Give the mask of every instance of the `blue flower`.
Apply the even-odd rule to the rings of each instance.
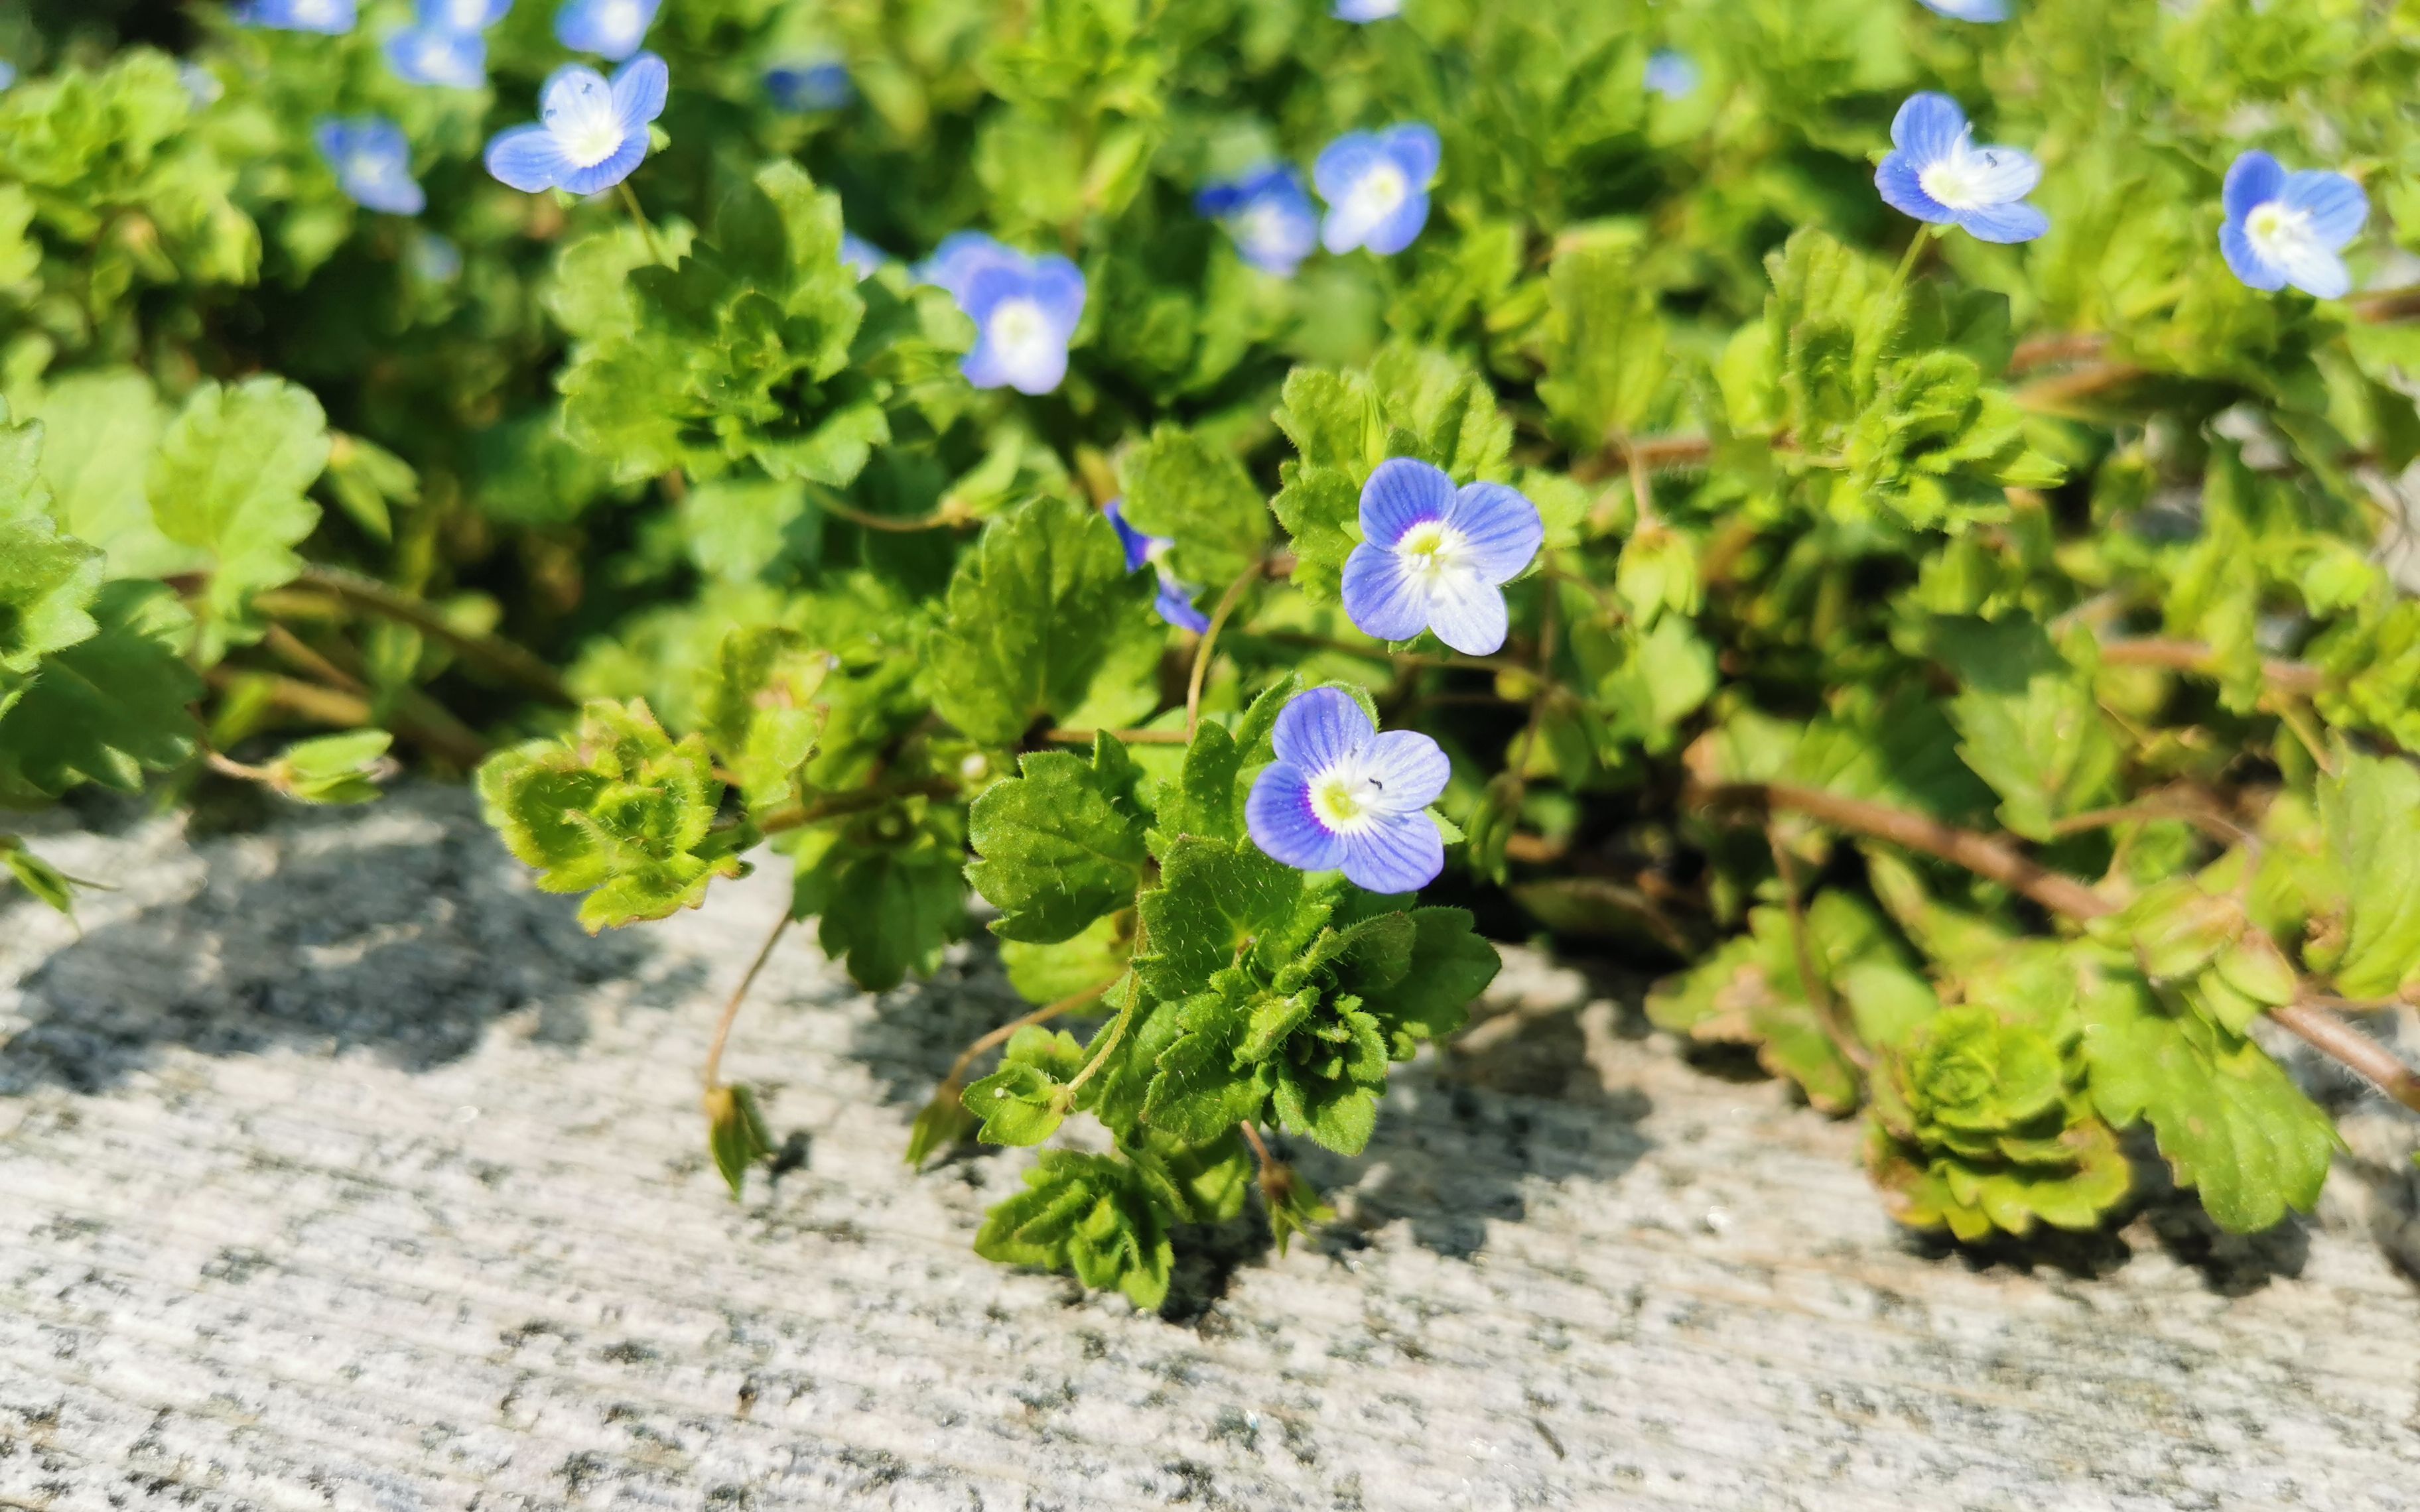
[[[1525,570],[1544,542],[1543,521],[1535,505],[1518,491],[1498,483],[1475,483],[1457,489],[1446,472],[1423,461],[1398,457],[1378,465],[1364,486],[1358,506],[1363,540],[1348,557],[1341,583],[1344,607],[1355,625],[1373,637],[1392,641],[1410,640],[1427,627],[1451,649],[1469,655],[1490,655],[1501,647],[1507,632],[1507,612],[1499,587]]]
[[[1315,162],[1313,177],[1320,194],[1330,206],[1322,229],[1322,241],[1329,252],[1341,254],[1360,247],[1388,256],[1409,246],[1424,226],[1429,208],[1428,189],[1437,171],[1442,152],[1436,131],[1422,124],[1404,124],[1379,133],[1349,132],[1326,146]]]
[[[406,250],[407,266],[415,276],[427,282],[441,285],[451,284],[459,278],[463,266],[462,255],[458,245],[447,238],[434,233],[424,232],[411,240]]]
[[[647,127],[662,111],[668,90],[668,70],[661,57],[643,53],[622,65],[610,81],[582,65],[566,65],[552,71],[542,87],[540,123],[509,129],[490,139],[484,157],[490,174],[511,187],[531,193],[556,187],[585,196],[624,181],[644,157],[649,142]]]
[[[1104,512],[1112,524],[1125,549],[1126,566],[1130,573],[1151,565],[1159,580],[1156,607],[1164,622],[1198,635],[1207,632],[1208,620],[1192,602],[1193,590],[1175,579],[1163,563],[1164,555],[1172,545],[1172,539],[1144,534],[1131,526],[1124,517],[1120,501],[1113,500],[1104,506]]]
[[[1651,54],[1645,69],[1644,85],[1649,91],[1668,100],[1679,100],[1694,93],[1700,83],[1700,69],[1688,55],[1673,49],[1659,49]]]
[[[384,49],[391,69],[407,84],[471,89],[485,85],[486,42],[476,31],[461,31],[423,22],[421,25],[396,32],[387,39]]]
[[[628,58],[639,49],[657,14],[661,0],[568,0],[555,12],[554,30],[558,40],[573,51],[595,53],[612,61]]]
[[[1235,178],[1208,185],[1196,194],[1196,211],[1219,222],[1227,230],[1244,260],[1262,270],[1289,277],[1317,243],[1317,216],[1300,173],[1290,165],[1272,162]]]
[[[2027,154],[2014,147],[1972,145],[1970,125],[1955,101],[1937,92],[1914,95],[1901,105],[1891,129],[1895,148],[1879,165],[1874,178],[1882,198],[1894,208],[1928,224],[1959,225],[1980,240],[2002,243],[2024,242],[2044,235],[2049,224],[2040,210],[2022,201],[2040,180],[2041,167]]]
[[[1320,687],[1295,696],[1279,715],[1271,733],[1276,760],[1256,777],[1247,800],[1248,832],[1256,845],[1277,861],[1305,871],[1342,870],[1349,881],[1374,893],[1415,892],[1443,870],[1443,836],[1426,810],[1450,779],[1450,763],[1435,741],[1414,731],[1379,732],[1358,703],[1341,688]]]
[[[208,107],[225,96],[225,86],[215,74],[201,65],[189,61],[180,61],[178,66],[178,77],[187,93],[193,108],[197,111]]]
[[[843,265],[854,270],[861,281],[871,276],[892,258],[879,247],[853,234],[844,231],[839,257]]]
[[[1970,23],[1992,23],[2006,21],[2009,13],[2008,0],[1920,0],[1927,8],[1943,16]]]
[[[357,23],[356,0],[248,0],[233,9],[234,19],[240,24],[266,28],[338,35],[349,33]]]
[[[2254,149],[2239,156],[2226,177],[2223,196],[2226,218],[2219,236],[2226,261],[2242,283],[2255,289],[2272,292],[2288,285],[2319,299],[2339,299],[2350,291],[2352,280],[2339,254],[2362,230],[2369,208],[2365,193],[2355,181],[2343,174],[2321,170],[2286,171],[2271,154]]]
[[[416,8],[416,20],[422,28],[441,28],[460,32],[481,32],[497,23],[510,11],[514,0],[419,0]]]
[[[834,57],[777,65],[765,70],[765,85],[776,106],[790,112],[831,111],[844,108],[855,100],[855,88],[844,63]]]
[[[399,126],[384,117],[322,118],[314,123],[314,141],[347,195],[365,208],[402,215],[417,215],[426,206],[426,194],[410,171],[410,143]]]
[[[1357,24],[1362,24],[1397,16],[1402,9],[1402,0],[1334,0],[1331,13],[1335,18]]]
[[[1029,256],[979,233],[962,232],[950,235],[916,273],[922,280],[945,289],[977,326],[977,342],[961,363],[961,371],[976,388],[1012,387],[1029,395],[1053,392],[1064,378],[1068,343],[1080,318],[1087,292],[1083,274],[1063,255]]]

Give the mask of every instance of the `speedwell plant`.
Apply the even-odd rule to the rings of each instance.
[[[1456,1030],[1498,967],[1488,934],[1548,932],[1659,976],[1646,1012],[1690,1041],[1745,1045],[1823,1115],[1864,1119],[1876,1186],[1901,1222],[1970,1242],[2111,1222],[2156,1159],[2227,1228],[2258,1229],[2313,1206],[2337,1144],[2332,1118],[2273,1057],[2297,1041],[2407,1106],[2420,1087],[2376,1028],[2420,999],[2420,650],[2401,477],[2419,454],[2420,8],[2410,0],[249,0],[237,7],[37,7],[0,36],[0,800],[36,808],[100,788],[214,802],[246,782],[309,803],[364,800],[396,765],[474,778],[504,842],[597,930],[663,918],[753,866],[793,878],[790,914],[868,991],[894,988],[980,931],[1032,1011],[967,1048],[907,1141],[915,1163],[971,1142],[1047,1148],[974,1244],[1158,1304],[1183,1233],[1259,1205],[1280,1241],[1322,1211],[1280,1158],[1291,1140],[1361,1151],[1395,1065]],[[735,1193],[771,1144],[754,1095],[725,1081],[706,1068],[706,1137]],[[0,865],[62,908],[76,883],[5,835]]]

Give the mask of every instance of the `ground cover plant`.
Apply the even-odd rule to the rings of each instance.
[[[1394,1065],[1455,1029],[1498,966],[1488,934],[1547,932],[1660,972],[1650,1015],[1691,1041],[1747,1046],[1821,1115],[1863,1119],[1879,1197],[1902,1223],[1968,1242],[2104,1224],[2137,1184],[2132,1138],[2230,1229],[2260,1229],[2316,1201],[2337,1135],[2263,1045],[2293,1035],[2412,1107],[2420,1083],[2365,1026],[2420,990],[2420,620],[2396,480],[2420,454],[2420,8],[2406,0],[248,0],[235,8],[39,4],[0,27],[0,803],[30,809],[108,789],[178,805],[243,782],[303,803],[366,801],[398,766],[473,780],[504,843],[596,930],[661,918],[752,866],[794,877],[792,916],[866,989],[893,988],[981,929],[1034,1011],[968,1048],[902,1151],[921,1163],[966,1141],[1050,1147],[971,1240],[984,1254],[1160,1303],[1179,1227],[1261,1209],[1280,1242],[1322,1214],[1266,1134],[1358,1151]],[[720,1077],[721,1036],[705,1073],[706,1137],[735,1193],[771,1144],[751,1092]],[[78,887],[21,839],[0,838],[16,881],[62,908]]]

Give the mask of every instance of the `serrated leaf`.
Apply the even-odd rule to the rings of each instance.
[[[1261,961],[1282,964],[1305,948],[1329,918],[1333,890],[1311,886],[1304,874],[1272,859],[1249,843],[1187,839],[1172,844],[1164,859],[1160,886],[1141,897],[1139,906],[1148,949],[1134,961],[1138,973],[1154,996],[1169,1003],[1189,998],[1208,985],[1214,974],[1239,963],[1249,951]]]
[[[2327,960],[2312,964],[2332,977],[2339,994],[2353,998],[2395,997],[2420,980],[2420,770],[2400,758],[2350,754],[2338,774],[2319,783],[2319,808],[2332,896],[2312,900],[2318,928],[2327,934]]]
[[[709,1125],[709,1151],[717,1168],[728,1185],[735,1201],[741,1196],[747,1168],[776,1152],[752,1090],[745,1085],[715,1087],[704,1096]]]
[[[978,796],[970,812],[970,844],[979,858],[968,868],[969,881],[1002,914],[990,927],[1002,938],[1047,944],[1070,939],[1102,916],[1130,905],[1150,856],[1144,841],[1147,819],[1134,794],[1139,775],[1124,747],[1105,731],[1097,735],[1090,761],[1063,751],[1032,753],[1021,758],[1021,776],[996,783]]]
[[[959,858],[937,845],[925,844],[905,849],[879,849],[838,861],[820,884],[824,901],[801,913],[821,912],[818,943],[828,958],[843,961],[853,983],[867,991],[886,991],[898,985],[910,971],[927,977],[939,967],[943,949],[963,933],[966,923],[966,894]]]
[[[1111,1156],[1053,1150],[1043,1152],[1025,1178],[1028,1189],[991,1209],[975,1239],[976,1253],[994,1261],[1071,1272],[1088,1287],[1119,1289],[1140,1308],[1156,1308],[1165,1299],[1172,1269],[1172,1249],[1166,1232],[1169,1219],[1131,1164]]]
[[[1168,567],[1182,581],[1207,585],[1229,583],[1262,557],[1273,521],[1263,495],[1233,451],[1195,433],[1162,424],[1121,463],[1125,517],[1137,531],[1171,540]]]
[[[2062,656],[2040,628],[2028,621],[1943,619],[1934,625],[1934,655],[1959,675],[1962,687],[1948,707],[1961,737],[1960,755],[2001,796],[2000,816],[2009,828],[2032,840],[2051,840],[2055,820],[2115,801],[2121,748],[2096,699],[2088,675]]]
[[[1042,1069],[1032,1065],[1012,1062],[969,1087],[963,1098],[968,1111],[981,1121],[978,1136],[985,1143],[1018,1147],[1038,1145],[1057,1131],[1066,1115],[1067,1107],[1061,1098],[1062,1085]]]
[[[253,594],[291,581],[304,565],[293,550],[317,526],[320,511],[304,494],[324,469],[331,446],[320,404],[308,392],[276,378],[260,377],[228,388],[209,380],[196,387],[162,437],[145,484],[158,528],[166,538],[195,552],[207,563],[208,586],[201,599],[197,656],[206,666],[219,660],[228,647],[256,640],[265,627],[250,614]]]
[[[1078,720],[1100,728],[1119,727],[1148,712],[1157,695],[1150,681],[1165,639],[1150,608],[1156,591],[1149,574],[1128,574],[1115,532],[1100,513],[1047,494],[989,525],[951,580],[943,620],[924,643],[923,656],[935,708],[969,737],[986,745],[1013,745],[1037,719]]]
[[[761,812],[802,796],[805,766],[816,753],[831,712],[820,695],[838,664],[836,656],[814,645],[803,633],[782,626],[742,626],[726,636],[710,671],[701,702],[706,737],[737,779],[749,808]]]
[[[194,629],[192,618],[164,585],[121,580],[103,585],[93,604],[97,633],[43,658],[31,684],[0,715],[0,795],[19,800],[54,797],[86,780],[129,793],[139,791],[146,772],[172,768],[192,758],[195,730],[188,707],[203,690],[183,657]]]
[[[1164,856],[1173,841],[1187,836],[1233,842],[1243,835],[1238,782],[1244,758],[1235,739],[1220,723],[1205,719],[1197,729],[1187,748],[1177,779],[1161,787],[1149,840],[1154,854]]]

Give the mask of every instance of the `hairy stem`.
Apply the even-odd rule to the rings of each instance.
[[[429,604],[382,582],[340,567],[307,565],[299,580],[325,591],[347,605],[404,625],[440,642],[463,659],[478,665],[560,706],[572,707],[577,702],[556,671],[540,657],[517,643],[496,635],[463,632],[446,623]]]
[[[2160,667],[2179,671],[2206,673],[2213,671],[2219,658],[2213,647],[2195,641],[2158,638],[2124,638],[2103,640],[2099,651],[2104,664]],[[2325,671],[2309,663],[2271,657],[2262,662],[2263,678],[2281,690],[2306,695],[2321,689],[2327,681]]]
[[[1227,621],[1236,609],[1248,588],[1268,566],[1267,562],[1254,562],[1232,582],[1222,595],[1197,647],[1187,685],[1186,731],[1188,738],[1198,727],[1200,704],[1216,642]]]
[[[1141,996],[1139,981],[1130,971],[1120,980],[1127,984],[1126,997],[1099,1050],[1059,1094],[1072,1107],[1075,1093],[1098,1072],[1117,1047],[1129,1026]],[[1140,953],[1141,938],[1139,931],[1136,943],[1137,953]]]
[[[981,1055],[1009,1041],[1019,1029],[1056,1018],[1082,1008],[1104,995],[1117,981],[1113,979],[1029,1012],[989,1031],[970,1043],[955,1059],[937,1089],[937,1100],[960,1087],[965,1072]]]
[[[933,779],[892,786],[863,789],[855,792],[827,796],[814,803],[774,811],[757,823],[758,833],[768,835],[877,807],[900,797],[920,795],[943,798],[956,797],[960,790],[957,784],[944,779]]]
[[[2382,1093],[2405,1107],[2420,1112],[2420,1078],[2386,1047],[2353,1029],[2327,1011],[2307,1000],[2269,1009],[2269,1017],[2317,1049],[2376,1086]]]
[[[1089,729],[1051,726],[1041,733],[1040,739],[1050,744],[1087,746],[1094,744],[1097,734],[1106,733],[1125,745],[1185,745],[1189,743],[1190,735],[1187,731],[1137,729],[1118,730],[1104,732]]]
[[[659,266],[669,266],[656,230],[641,207],[627,178],[616,184],[621,200],[627,208],[641,232],[652,261]]]
[[[721,1087],[720,1067],[731,1031],[743,1003],[776,947],[795,920],[786,906],[726,1002],[717,1024],[701,1072],[706,1092],[710,1095]]]

